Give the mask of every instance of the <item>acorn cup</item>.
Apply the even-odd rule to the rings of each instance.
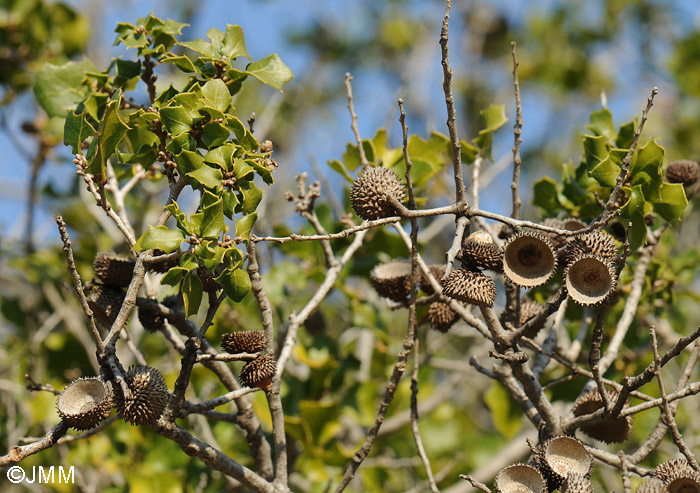
[[[457,320],[457,315],[448,304],[440,301],[436,301],[432,303],[431,302],[428,313],[428,320],[431,328],[439,332],[444,333],[448,332]]]
[[[565,271],[565,284],[569,297],[579,304],[585,306],[596,305],[602,303],[614,292],[617,282],[616,274],[612,264],[601,257],[590,254],[585,254],[575,258],[570,262]]]
[[[684,187],[688,187],[694,184],[700,177],[700,166],[697,162],[689,160],[678,160],[669,164],[666,173],[667,180],[671,183],[680,183],[684,185]]]
[[[108,329],[114,323],[123,303],[125,296],[124,291],[119,288],[98,284],[93,284],[87,297],[87,301],[98,323],[104,328]]]
[[[660,480],[656,478],[652,478],[646,481],[645,481],[638,486],[636,493],[667,493],[668,491],[665,484]]]
[[[444,295],[456,300],[466,303],[475,305],[491,307],[495,302],[497,290],[495,283],[491,278],[483,274],[462,269],[458,269],[451,272],[442,282]]]
[[[248,330],[229,333],[225,333],[221,335],[221,346],[223,350],[231,354],[248,353],[257,353],[264,350],[267,346],[269,341],[264,330]]]
[[[389,197],[395,197],[399,202],[403,201],[405,194],[404,186],[394,171],[379,167],[367,167],[357,178],[354,182],[351,190],[350,197],[352,208],[359,217],[366,220],[373,220],[397,215],[396,211],[389,201]]]
[[[497,493],[544,493],[546,489],[545,481],[539,471],[535,468],[531,466],[523,464],[515,464],[502,469],[497,475],[494,482],[494,488]]]
[[[264,390],[268,390],[276,371],[276,363],[273,357],[269,355],[263,355],[245,364],[241,371],[239,379],[241,383],[245,386],[253,388],[259,388]]]
[[[158,370],[149,366],[137,365],[129,368],[124,378],[131,394],[130,396],[124,396],[120,386],[115,386],[115,405],[121,417],[133,425],[147,425],[155,422],[161,417],[168,403],[169,393],[162,375]]]
[[[428,266],[429,270],[439,284],[445,272],[446,268],[445,264],[433,264]],[[421,277],[419,283],[419,288],[427,294],[430,295],[434,294],[433,288],[426,276],[421,272]]]
[[[143,307],[139,306],[137,314],[138,318],[144,329],[150,332],[158,332],[164,328],[164,318],[158,310],[147,306]]]
[[[700,493],[700,473],[694,470],[690,464],[685,459],[672,459],[661,464],[653,471],[652,476],[662,481],[667,489],[668,493]]]
[[[563,482],[559,490],[560,493],[592,493],[594,492],[592,483],[590,479],[584,475],[576,473],[569,473]]]
[[[80,378],[67,385],[56,401],[56,405],[59,416],[71,427],[80,431],[92,429],[111,413],[112,403],[112,395],[106,384],[100,379],[96,377]]]
[[[547,482],[548,490],[552,491],[560,487],[568,475],[574,473],[589,477],[593,467],[593,458],[583,445],[583,444],[574,438],[566,436],[560,436],[551,439],[542,444],[533,455],[534,460]]]
[[[507,278],[517,285],[523,287],[537,287],[548,281],[554,273],[557,261],[556,252],[550,240],[542,234],[533,232],[520,232],[510,237],[504,246],[503,263],[503,271]]]
[[[371,284],[380,296],[390,299],[397,302],[403,302],[410,296],[411,278],[411,262],[404,260],[397,260],[375,266],[370,273]]]
[[[520,304],[520,317],[519,324],[515,328],[525,325],[529,320],[537,316],[543,308],[540,304],[530,298],[522,298]],[[533,329],[536,333],[543,328],[546,321],[545,319]],[[506,313],[505,311],[500,315],[499,319],[503,326],[506,322]]]
[[[503,252],[493,241],[490,235],[484,229],[473,233],[462,243],[462,247],[457,256],[466,269],[476,271],[483,269],[499,272],[503,272]]]
[[[616,419],[608,417],[594,424],[583,426],[580,429],[584,434],[594,439],[607,443],[620,443],[624,442],[629,438],[633,423],[633,416],[617,417]],[[591,414],[602,408],[604,404],[599,392],[597,388],[584,393],[578,397],[574,403],[572,410],[575,417]],[[609,401],[614,402],[618,399],[619,392],[612,390],[606,390]],[[627,402],[623,409],[628,407]]]
[[[598,231],[587,233],[571,238],[568,242],[568,258],[573,259],[587,254],[596,256],[611,263],[615,262],[618,256],[618,249],[613,237],[605,233]]]
[[[95,274],[105,285],[117,287],[128,287],[133,276],[133,272],[135,265],[135,260],[120,255],[103,253],[98,253],[93,263],[93,267]]]

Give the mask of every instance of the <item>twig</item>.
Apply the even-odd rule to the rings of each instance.
[[[485,484],[481,483],[474,478],[470,475],[459,474],[459,478],[467,481],[474,487],[486,493],[491,493],[491,491]]]
[[[247,269],[251,282],[251,289],[255,297],[261,316],[263,328],[269,342],[268,348],[268,352],[274,355],[274,329],[271,304],[263,286],[258,264],[256,248],[254,241],[250,241],[248,245],[248,265]]]
[[[358,119],[354,109],[352,87],[351,82],[353,79],[352,75],[348,72],[345,76],[345,82],[344,84],[346,89],[348,100],[348,107],[351,117],[351,128],[354,134],[357,143],[360,161],[364,171],[370,164],[368,161],[364,150],[357,123]]]
[[[624,451],[619,451],[618,455],[620,462],[621,472],[623,488],[624,493],[631,493],[630,474],[627,465],[627,460]]]
[[[95,435],[102,431],[112,423],[120,419],[120,416],[115,414],[102,421],[95,427],[79,435],[65,435],[58,439],[57,444],[62,444],[84,439]],[[35,443],[43,438],[38,437],[23,437],[20,441],[20,443]]]
[[[7,455],[0,457],[0,468],[10,464],[19,462],[25,458],[55,445],[59,439],[65,434],[69,426],[64,420],[56,425],[41,439],[33,443],[21,446],[14,446]]]
[[[413,370],[411,384],[411,428],[418,454],[423,464],[431,491],[434,493],[440,493],[433,475],[431,465],[424,448],[418,424],[419,417],[418,408],[418,381],[419,359],[419,346],[420,340],[416,337],[414,344],[415,348],[413,360]]]
[[[238,398],[259,390],[260,389],[245,387],[199,403],[193,403],[185,401],[178,413],[177,417],[182,418],[195,413],[200,414],[214,409],[230,402]]]
[[[62,393],[58,391],[50,384],[44,385],[35,382],[29,373],[27,373],[24,375],[27,382],[26,389],[30,391],[44,391],[49,392],[57,396]]]
[[[520,147],[522,140],[521,135],[523,122],[518,77],[518,62],[516,54],[516,42],[511,42],[513,66],[514,91],[516,103],[516,118],[514,126],[514,135],[513,158],[514,165],[513,170],[513,179],[511,184],[513,209],[511,214],[514,219],[518,219],[520,214],[521,200],[518,193],[520,174],[521,162]]]
[[[199,363],[207,361],[218,361],[222,362],[245,361],[249,361],[254,359],[258,357],[260,353],[249,353],[227,354],[198,354],[196,358],[196,362]]]

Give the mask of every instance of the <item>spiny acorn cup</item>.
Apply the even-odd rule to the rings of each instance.
[[[503,263],[503,269],[505,276],[518,286],[527,287],[535,287],[546,283],[554,273],[557,261],[556,252],[550,240],[542,234],[533,232],[520,232],[510,237],[504,246]]]
[[[109,328],[114,323],[125,298],[125,294],[122,289],[94,283],[87,298],[88,303],[96,319],[104,328]]]
[[[560,493],[594,493],[592,482],[587,476],[576,473],[569,473],[563,482],[561,487],[559,490]]]
[[[221,346],[223,350],[231,354],[248,353],[257,353],[264,350],[267,346],[269,342],[264,330],[248,330],[229,333],[225,333],[221,335]]]
[[[660,480],[656,478],[652,478],[646,481],[645,481],[638,486],[636,493],[667,493],[668,491],[665,484]]]
[[[167,386],[160,372],[153,367],[142,365],[137,365],[129,368],[126,373],[125,380],[131,394],[130,396],[124,396],[120,386],[115,386],[115,405],[121,417],[133,425],[145,425],[153,423],[159,419],[168,404],[169,394]]]
[[[241,383],[245,386],[253,388],[259,388],[264,390],[268,390],[276,371],[276,362],[272,356],[268,355],[263,355],[245,364],[241,371],[239,379]]]
[[[672,459],[661,464],[653,471],[652,476],[662,481],[665,485],[669,493],[691,493],[700,492],[700,473],[694,470],[690,464],[685,459]]]
[[[495,283],[491,278],[483,274],[462,269],[458,269],[452,271],[442,282],[444,295],[456,300],[475,305],[492,307],[495,301],[497,290]]]
[[[445,272],[446,268],[445,264],[433,264],[428,266],[429,270],[439,284]],[[434,294],[434,290],[427,277],[421,272],[421,277],[419,283],[419,288],[427,294],[431,295]]]
[[[493,241],[487,232],[482,230],[472,233],[462,244],[462,248],[458,254],[458,258],[468,270],[484,269],[496,272],[502,272],[503,268],[503,252]]]
[[[547,232],[543,234],[549,238],[555,248],[558,249],[565,245],[566,242],[566,238],[554,233]],[[563,220],[556,218],[545,218],[542,224],[549,227],[560,229],[565,229]]]
[[[605,233],[598,231],[594,231],[571,238],[568,242],[568,258],[573,259],[580,256],[588,254],[599,257],[611,263],[615,262],[618,256],[618,248],[613,237]]]
[[[559,488],[569,473],[574,473],[589,477],[593,467],[593,458],[583,444],[574,438],[566,436],[559,436],[544,442],[533,455],[534,460],[547,482],[549,492]]]
[[[522,298],[520,304],[520,317],[519,324],[516,328],[524,325],[531,319],[537,316],[543,308],[539,303],[529,298]],[[536,326],[536,333],[543,328],[546,321],[546,319]],[[506,312],[504,311],[499,318],[502,324],[505,324],[506,320]]]
[[[117,287],[127,287],[130,283],[133,276],[133,272],[135,265],[135,260],[120,255],[103,253],[98,253],[93,263],[93,267],[95,274],[105,285]]]
[[[370,273],[371,284],[380,296],[390,299],[397,302],[403,302],[410,296],[411,278],[411,261],[397,260],[375,266]]]
[[[100,378],[92,377],[90,378],[80,378],[67,385],[56,401],[56,405],[59,416],[71,427],[77,430],[88,430],[94,427],[111,414],[112,402],[112,395],[106,384]]]
[[[404,186],[394,171],[385,168],[377,167],[369,167],[358,176],[353,184],[350,195],[352,208],[359,217],[366,220],[373,220],[396,215],[396,211],[389,201],[389,197],[395,197],[399,202],[403,201],[405,194]]]
[[[448,332],[457,320],[457,315],[451,308],[449,304],[440,301],[436,301],[432,303],[431,302],[428,313],[428,320],[432,329],[444,333]]]
[[[158,310],[158,309],[147,306],[139,306],[137,315],[140,322],[145,329],[150,332],[156,332],[162,330],[164,327],[164,318]]]
[[[535,468],[531,466],[523,464],[515,464],[502,469],[497,475],[494,482],[495,491],[499,493],[544,493],[546,489],[545,481],[539,471]]]
[[[700,177],[700,166],[697,162],[689,160],[678,160],[680,161],[675,161],[669,164],[665,174],[670,183],[680,183],[687,187],[693,185]]]
[[[614,292],[617,282],[616,274],[613,265],[608,261],[600,257],[590,254],[584,254],[573,259],[568,265],[565,272],[565,284],[569,297],[579,304],[585,306],[596,305],[603,302]]]
[[[620,443],[624,442],[629,438],[633,423],[633,416],[617,417],[616,419],[608,417],[594,424],[583,426],[580,429],[583,433],[590,437],[605,443]],[[575,417],[591,414],[602,408],[605,405],[597,388],[584,393],[578,397],[574,403],[572,410]],[[609,402],[616,402],[619,396],[619,392],[612,390],[606,390],[607,395]],[[628,407],[627,402],[623,409]]]

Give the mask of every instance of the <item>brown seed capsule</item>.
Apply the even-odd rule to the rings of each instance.
[[[370,279],[373,287],[381,296],[397,302],[403,302],[410,296],[411,278],[411,262],[403,260],[397,260],[375,266],[370,273]]]
[[[568,258],[571,259],[588,254],[597,256],[607,261],[612,263],[616,261],[618,254],[618,249],[613,237],[597,230],[593,232],[587,233],[571,238],[568,243]]]
[[[493,280],[489,277],[483,274],[461,269],[454,270],[442,281],[443,289],[443,294],[453,299],[470,304],[485,306],[493,306],[496,298],[497,289]]]
[[[520,318],[519,325],[513,328],[517,328],[526,324],[531,319],[537,316],[542,309],[542,305],[529,298],[522,298],[520,305]],[[533,329],[536,333],[543,328],[546,321],[545,319]],[[506,312],[504,311],[499,318],[502,324],[505,324],[506,320]]]
[[[440,283],[446,269],[445,264],[434,264],[428,266],[429,270],[438,283]],[[426,293],[430,295],[434,293],[433,287],[428,280],[426,276],[421,273],[421,277],[419,285],[420,289]]]
[[[591,480],[587,476],[576,473],[569,473],[563,482],[561,487],[559,490],[560,493],[592,493],[594,492]]]
[[[139,306],[137,315],[140,322],[145,329],[150,332],[156,332],[164,328],[164,318],[158,310],[159,309],[148,306]]]
[[[586,254],[573,259],[566,268],[565,275],[565,285],[570,298],[579,304],[585,306],[595,305],[603,302],[614,292],[617,282],[616,273],[611,263],[597,256]]]
[[[77,430],[88,430],[96,426],[111,413],[112,397],[109,389],[101,379],[94,377],[90,378],[80,378],[67,385],[56,401],[56,405],[59,416],[71,427]]]
[[[440,301],[436,301],[430,304],[428,314],[428,318],[431,328],[437,331],[444,333],[448,332],[457,320],[457,314],[450,308],[449,304]]]
[[[668,493],[666,486],[662,481],[656,478],[652,478],[638,485],[636,493]]]
[[[515,464],[502,469],[495,478],[494,486],[496,493],[544,493],[546,490],[545,482],[542,476],[538,470],[531,466],[523,464]]]
[[[483,230],[472,233],[462,244],[462,248],[459,252],[457,257],[463,264],[466,269],[476,271],[480,269],[491,270],[495,272],[502,272],[503,268],[503,251],[493,241],[488,232]]]
[[[263,355],[245,364],[242,369],[239,378],[242,384],[247,387],[264,389],[265,390],[269,389],[273,377],[276,371],[276,363],[273,357],[268,355]]]
[[[125,381],[130,391],[130,396],[124,396],[120,386],[115,386],[115,402],[117,410],[124,420],[134,425],[141,425],[153,423],[159,419],[168,404],[169,392],[162,375],[158,370],[149,366],[137,365],[129,368],[125,376]]]
[[[135,261],[127,257],[113,254],[102,253],[98,253],[93,263],[93,268],[96,276],[106,285],[116,287],[127,287],[130,283],[133,276],[133,272],[135,265]]]
[[[221,345],[223,350],[231,354],[248,353],[256,353],[264,350],[267,346],[269,341],[264,330],[248,330],[229,333],[225,333],[221,335],[222,344]]]
[[[624,442],[629,438],[633,423],[633,416],[627,416],[625,417],[619,417],[615,419],[608,417],[594,424],[583,426],[580,428],[583,433],[590,437],[605,443],[620,443]],[[604,404],[599,392],[597,388],[584,393],[575,400],[572,410],[575,417],[591,414],[602,408]],[[609,402],[616,402],[619,396],[619,392],[610,389],[606,391]],[[626,403],[623,409],[629,407]]]
[[[689,493],[700,492],[700,473],[694,470],[690,464],[685,459],[672,459],[661,464],[653,471],[652,476],[662,481],[665,485],[669,493]]]
[[[396,215],[396,211],[389,201],[388,197],[395,197],[399,202],[403,201],[405,192],[404,187],[395,172],[386,168],[374,167],[369,167],[358,176],[353,184],[350,196],[352,208],[361,219],[372,220]]]
[[[541,445],[532,456],[546,480],[550,492],[559,488],[569,473],[574,473],[589,477],[593,467],[593,459],[582,443],[574,438],[566,436],[560,436],[551,439]]]
[[[107,329],[114,323],[123,303],[125,296],[124,291],[118,288],[98,284],[94,284],[91,289],[87,299],[88,304],[93,312],[93,314],[101,326]]]
[[[521,232],[510,237],[504,246],[503,268],[505,276],[517,285],[525,287],[534,287],[542,285],[549,280],[554,273],[557,261],[556,252],[551,242],[542,234],[531,232]]]
[[[700,177],[700,166],[697,162],[689,160],[678,160],[680,161],[675,161],[669,164],[666,173],[666,177],[670,183],[680,183],[687,187],[694,184]]]

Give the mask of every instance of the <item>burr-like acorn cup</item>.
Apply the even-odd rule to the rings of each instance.
[[[524,287],[534,287],[542,285],[549,280],[554,273],[556,266],[556,253],[552,244],[546,236],[533,232],[521,232],[510,237],[504,246],[503,271],[507,278],[517,285]]]
[[[222,342],[221,347],[227,352],[232,354],[247,353],[256,353],[264,350],[267,346],[269,342],[264,330],[248,330],[222,334],[221,337]]]
[[[149,366],[137,365],[129,368],[125,376],[125,380],[130,392],[130,396],[124,396],[120,387],[115,387],[115,402],[117,410],[124,420],[134,425],[150,424],[158,420],[163,413],[168,403],[169,393],[162,375],[158,370]]]
[[[669,493],[693,493],[700,492],[700,473],[694,470],[686,460],[682,459],[672,459],[661,464],[653,471],[652,476],[662,481],[666,487]]]
[[[138,318],[144,329],[150,332],[156,332],[164,328],[164,318],[157,309],[146,306],[140,306],[138,309]]]
[[[453,299],[466,303],[475,305],[492,307],[495,301],[497,290],[495,283],[491,278],[483,274],[462,269],[453,270],[442,282],[443,288],[443,294]]]
[[[87,301],[97,321],[105,328],[109,328],[114,323],[125,298],[125,294],[122,289],[98,284],[94,284],[87,298]]]
[[[520,304],[520,318],[518,326],[516,328],[526,324],[531,319],[538,315],[542,308],[540,304],[529,298],[522,298]],[[544,320],[534,328],[535,332],[541,330],[544,326],[546,320]],[[500,317],[501,324],[505,324],[506,320],[506,312],[504,311]]]
[[[652,478],[646,481],[645,481],[638,486],[636,493],[667,493],[668,491],[665,484],[660,480],[656,478]]]
[[[700,177],[700,166],[697,162],[689,160],[681,160],[670,163],[666,172],[666,177],[670,183],[680,183],[687,187],[694,184]]]
[[[503,267],[503,252],[493,241],[490,235],[484,230],[473,232],[462,244],[462,248],[458,254],[458,258],[468,270],[473,270],[484,269],[502,273]]]
[[[397,302],[402,302],[406,300],[410,294],[411,278],[411,261],[398,260],[380,264],[374,267],[370,273],[370,279],[373,287],[381,296]]]
[[[618,254],[618,249],[613,237],[605,233],[598,231],[587,233],[571,238],[568,243],[569,258],[572,259],[587,254],[594,255],[612,263],[616,261]]]
[[[133,276],[133,272],[135,265],[135,260],[120,255],[103,253],[98,253],[93,263],[93,268],[96,276],[106,285],[118,287],[127,287],[130,283]]]
[[[629,438],[633,423],[633,416],[617,417],[616,419],[608,417],[594,424],[583,426],[580,429],[583,433],[590,437],[605,443],[620,443],[624,442]],[[599,392],[597,388],[584,393],[578,397],[574,404],[572,410],[575,417],[591,414],[602,408],[604,404]],[[606,390],[609,401],[615,402],[619,396],[619,392],[612,390]],[[629,407],[626,403],[624,408]]]
[[[448,332],[457,320],[457,314],[450,308],[449,304],[440,301],[436,301],[430,304],[428,314],[428,318],[431,328],[437,331],[444,333]]]
[[[94,377],[90,378],[80,378],[67,385],[56,401],[56,405],[59,416],[71,427],[77,430],[88,430],[94,427],[111,414],[112,398],[110,390],[101,379]]]
[[[439,284],[445,272],[446,268],[444,264],[434,264],[428,266],[429,270]],[[426,276],[421,273],[421,278],[419,284],[420,289],[424,291],[425,293],[430,295],[434,293],[433,288]]]
[[[617,281],[615,271],[611,263],[595,255],[585,254],[572,260],[567,267],[565,274],[565,284],[569,297],[579,304],[586,306],[595,305],[603,302],[614,292]]]
[[[563,482],[559,490],[560,493],[594,493],[592,482],[587,476],[576,473],[569,473]]]
[[[589,478],[593,465],[593,458],[583,445],[583,444],[574,438],[566,436],[560,436],[551,439],[541,445],[534,455],[534,459],[547,482],[549,491],[559,488],[567,476],[572,473],[579,474]]]
[[[276,370],[276,363],[273,357],[269,355],[262,355],[243,366],[240,375],[240,382],[247,387],[264,389],[266,390],[270,388],[271,381],[275,374]]]
[[[367,220],[373,220],[396,215],[396,211],[389,201],[389,197],[395,197],[399,202],[403,201],[405,193],[404,186],[394,171],[385,168],[377,167],[367,167],[354,182],[350,194],[351,204],[356,214],[361,218]]]
[[[502,469],[495,478],[494,486],[496,493],[544,493],[546,489],[545,481],[539,471],[535,468],[531,466],[523,464],[515,464]]]

